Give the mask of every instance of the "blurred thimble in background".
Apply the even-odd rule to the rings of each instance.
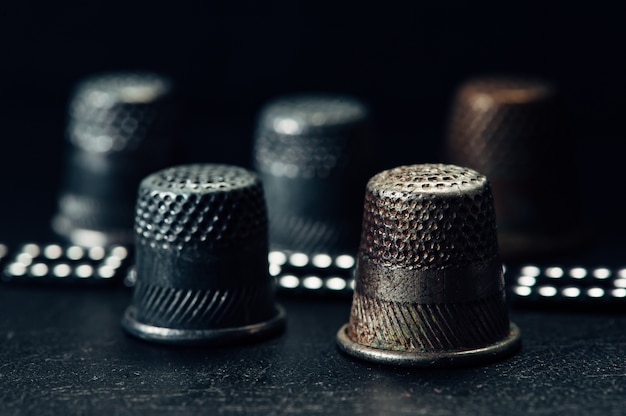
[[[253,165],[263,181],[267,199],[270,228],[270,246],[272,250],[292,251],[306,253],[355,254],[358,246],[362,213],[362,193],[368,178],[374,173],[374,153],[369,110],[363,102],[353,97],[342,95],[293,95],[281,97],[270,102],[260,111],[254,143]]]
[[[136,281],[131,305],[127,309],[122,324],[129,333],[146,340],[164,343],[195,344],[219,344],[253,340],[278,333],[285,327],[284,311],[274,303],[274,283],[268,272],[267,216],[262,184],[254,173],[243,168],[227,165],[191,164],[172,167],[151,174],[141,182],[138,193],[135,226],[135,267]]]
[[[153,171],[170,165],[177,161],[180,139],[179,110],[172,82],[162,75],[144,72],[101,73],[87,78],[76,85],[69,103],[67,127],[68,150],[65,163],[65,172],[58,202],[58,210],[52,222],[53,230],[73,243],[85,246],[132,243],[134,210],[137,187],[142,178]]]
[[[505,298],[503,272],[498,250],[493,199],[487,179],[473,170],[452,165],[424,164],[399,167],[381,172],[371,178],[366,188],[362,235],[355,275],[356,282],[349,322],[340,329],[337,335],[338,345],[344,352],[361,359],[397,366],[436,367],[480,364],[512,354],[521,345],[519,329],[509,321]]]
[[[460,86],[453,100],[445,143],[446,161],[474,169],[488,177],[494,193],[501,255],[506,260],[528,260],[564,252],[582,243],[586,234],[582,222],[581,201],[579,195],[575,148],[565,117],[563,104],[556,87],[544,80],[500,76],[471,79]]]

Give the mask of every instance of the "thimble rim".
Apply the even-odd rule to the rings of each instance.
[[[471,100],[475,102],[477,106],[497,103],[502,104],[519,104],[540,101],[555,95],[556,91],[556,87],[553,82],[542,78],[528,76],[506,75],[485,75],[475,77],[467,80],[458,87],[457,95],[459,99]]]
[[[389,196],[397,193],[419,195],[455,195],[459,193],[469,193],[483,190],[489,183],[488,179],[481,173],[471,168],[448,163],[421,163],[423,164],[402,165],[381,171],[370,178],[366,186],[367,191]],[[434,181],[433,176],[437,177]]]
[[[179,345],[194,345],[217,346],[256,341],[276,335],[283,331],[286,326],[286,314],[284,308],[277,303],[275,316],[265,321],[239,327],[215,329],[181,329],[161,327],[143,323],[136,318],[135,309],[132,305],[127,308],[121,322],[123,328],[127,333],[143,340],[162,344]]]
[[[111,100],[115,100],[120,103],[129,104],[142,104],[152,102],[171,93],[173,89],[173,81],[167,76],[153,71],[141,70],[134,71],[110,71],[95,73],[83,78],[76,83],[72,97],[71,103],[87,100],[88,95],[94,93],[106,94],[108,98],[102,97],[93,103],[97,107],[104,105]]]
[[[479,348],[465,350],[433,352],[411,352],[386,350],[355,343],[348,335],[348,323],[344,324],[337,333],[336,339],[339,350],[353,357],[366,361],[387,365],[401,367],[428,368],[443,368],[473,366],[491,363],[512,355],[521,347],[521,332],[517,326],[511,322],[509,332],[506,337],[492,344]]]
[[[369,107],[364,101],[353,95],[341,93],[321,92],[300,92],[281,96],[268,101],[262,108],[259,114],[257,122],[258,126],[281,135],[306,135],[321,129],[332,129],[357,124],[368,119],[370,112]],[[343,117],[337,117],[338,111],[329,111],[327,107],[332,100],[341,101],[344,106],[352,111]],[[304,104],[316,104],[322,111],[298,110],[293,108],[294,104]]]
[[[151,173],[142,179],[139,185],[139,189],[150,189],[151,191],[183,193],[188,194],[222,193],[230,191],[245,189],[256,185],[261,182],[256,172],[238,165],[219,163],[187,163],[170,166]],[[187,181],[176,183],[173,180],[167,179],[167,175],[179,174],[196,170],[208,175],[216,172],[220,173],[220,169],[224,172],[240,175],[236,178],[226,178],[219,181],[198,183]]]

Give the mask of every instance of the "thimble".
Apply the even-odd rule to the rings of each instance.
[[[355,275],[355,287],[349,322],[338,331],[337,340],[341,350],[358,358],[395,366],[440,367],[485,363],[512,353],[520,346],[520,331],[509,321],[504,289],[503,273],[499,255],[492,194],[487,179],[476,171],[454,165],[424,164],[399,167],[381,172],[372,177],[366,187],[362,234]]]
[[[293,251],[305,253],[354,254],[358,247],[362,209],[362,191],[368,179],[373,173],[373,138],[368,107],[359,99],[344,95],[299,94],[280,97],[264,105],[258,118],[253,150],[253,165],[263,181],[267,199],[270,228],[270,246],[272,250]]]
[[[159,74],[143,72],[97,74],[87,78],[77,84],[69,103],[66,135],[68,142],[64,176],[62,180],[57,212],[52,221],[53,230],[72,243],[87,246],[110,244],[133,244],[133,215],[137,187],[142,178],[152,172],[173,164],[176,160],[177,107],[173,85],[169,79]]]
[[[519,260],[550,255],[571,249],[580,244],[584,235],[575,159],[575,149],[564,115],[564,110],[558,88],[549,81],[518,77],[495,76],[472,79],[461,85],[453,100],[445,144],[446,162],[472,168],[487,176],[492,187],[496,209],[501,256],[506,260]]]
[[[127,308],[122,324],[129,333],[143,339],[160,343],[213,345],[258,339],[281,331],[285,324],[284,312],[274,301],[274,284],[268,273],[267,218],[262,184],[254,173],[243,168],[228,165],[191,164],[172,167],[158,171],[146,177],[139,186],[135,220],[135,266],[136,279],[131,305]]]

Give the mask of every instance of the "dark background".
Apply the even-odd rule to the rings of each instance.
[[[612,264],[622,265],[623,203],[624,116],[626,91],[625,19],[620,7],[597,3],[494,2],[388,2],[272,1],[202,2],[198,1],[136,2],[91,0],[56,2],[31,1],[3,2],[0,9],[0,242],[46,241],[61,175],[66,107],[71,89],[80,78],[100,71],[138,69],[160,71],[177,81],[187,104],[187,124],[179,137],[190,146],[189,160],[248,165],[256,112],[264,102],[283,93],[306,91],[348,92],[369,102],[385,146],[380,158],[384,165],[437,161],[449,102],[456,86],[468,77],[492,72],[540,76],[557,82],[565,98],[588,220],[601,232],[597,253]],[[180,350],[141,343],[125,336],[117,324],[129,299],[128,292],[0,286],[0,414],[8,414],[276,414],[563,414],[622,414],[626,368],[626,319],[620,310],[609,313],[592,310],[562,311],[513,309],[512,318],[523,330],[523,351],[507,361],[483,368],[423,372],[383,368],[351,361],[336,351],[333,334],[348,317],[348,300],[282,298],[289,317],[287,334],[257,346],[210,350]],[[563,181],[572,180],[571,172],[563,172]]]
[[[283,93],[306,91],[346,92],[357,96],[370,103],[384,147],[380,157],[386,167],[409,163],[437,161],[448,108],[455,86],[470,76],[497,73],[539,76],[556,82],[564,96],[571,129],[571,145],[577,147],[582,180],[593,206],[601,205],[603,214],[594,220],[622,226],[619,195],[624,134],[622,115],[626,106],[626,58],[623,50],[626,28],[619,8],[596,3],[493,2],[465,2],[457,1],[388,3],[311,1],[162,2],[90,1],[54,2],[30,1],[4,3],[0,8],[0,100],[3,147],[0,153],[0,177],[8,195],[20,196],[4,200],[14,214],[28,210],[33,198],[40,204],[51,204],[60,178],[66,105],[73,86],[80,78],[105,70],[143,69],[162,72],[177,81],[187,104],[187,128],[179,134],[191,146],[190,160],[248,165],[255,116],[263,102]],[[18,226],[13,217],[0,222],[0,230]]]

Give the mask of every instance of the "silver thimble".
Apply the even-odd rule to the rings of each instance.
[[[65,164],[65,172],[60,193],[57,212],[52,222],[53,230],[73,243],[86,246],[132,243],[133,214],[137,187],[142,178],[151,172],[172,165],[176,160],[176,149],[178,121],[178,111],[174,88],[171,81],[162,75],[144,72],[95,74],[78,83],[69,102],[67,126],[68,147]]]
[[[274,303],[274,283],[268,273],[267,222],[266,209],[262,185],[255,173],[242,168],[228,165],[192,164],[168,168],[151,174],[142,181],[138,191],[135,224],[135,267],[136,281],[131,305],[127,308],[122,324],[129,333],[146,340],[164,343],[193,344],[218,344],[252,340],[276,334],[285,327],[284,311]]]
[[[348,354],[366,360],[398,366],[437,367],[483,363],[513,353],[520,345],[520,331],[509,320],[505,298],[503,273],[498,250],[493,199],[487,179],[475,171],[453,165],[425,164],[399,167],[381,172],[370,179],[366,188],[362,235],[356,269],[356,282],[349,322],[340,329],[337,335],[339,347]]]
[[[445,141],[446,160],[451,163],[475,169],[488,177],[494,194],[501,255],[507,261],[534,259],[568,251],[583,243],[586,232],[583,225],[580,199],[573,144],[565,117],[559,89],[552,83],[545,80],[511,76],[493,76],[470,79],[459,87],[452,103]]]
[[[253,163],[263,182],[267,198],[270,227],[270,246],[272,250],[292,251],[305,253],[356,254],[360,232],[360,219],[362,215],[362,191],[368,179],[375,171],[373,167],[373,138],[368,107],[359,99],[343,95],[300,94],[281,97],[270,102],[260,111],[254,143]]]

